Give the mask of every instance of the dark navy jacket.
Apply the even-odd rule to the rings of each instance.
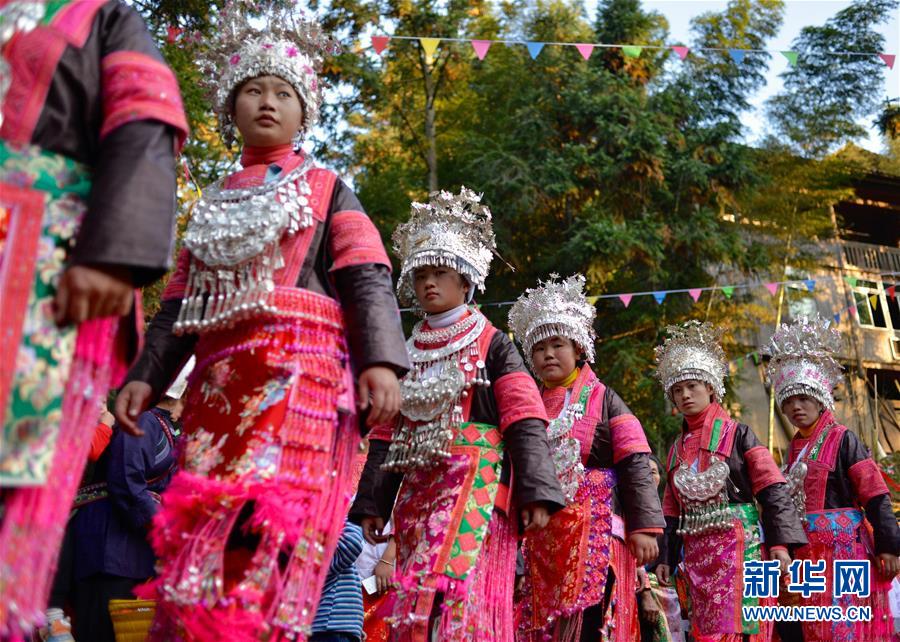
[[[97,464],[95,482],[106,482],[107,497],[79,507],[72,521],[75,543],[75,579],[79,580],[98,573],[137,579],[148,579],[154,574],[155,558],[147,537],[151,521],[159,506],[159,496],[166,487],[175,471],[176,457],[173,438],[174,430],[169,411],[154,408],[139,415],[138,423],[145,434],[139,438],[124,433],[116,427],[109,445]]]

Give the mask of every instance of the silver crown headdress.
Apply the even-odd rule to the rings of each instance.
[[[533,371],[532,350],[536,343],[554,336],[569,338],[583,351],[587,362],[593,363],[595,335],[593,324],[596,314],[596,308],[588,302],[584,292],[586,280],[582,274],[575,274],[563,280],[556,274],[551,274],[549,280],[540,282],[538,287],[528,289],[513,305],[509,314],[509,326],[521,344],[527,362]]]
[[[667,395],[671,396],[671,387],[677,383],[688,380],[699,380],[712,386],[717,401],[721,402],[725,392],[724,382],[727,364],[726,356],[720,342],[724,331],[707,322],[692,320],[678,326],[667,326],[668,336],[663,345],[655,347],[657,367],[656,375]]]
[[[492,227],[492,221],[490,209],[481,203],[481,195],[463,186],[458,194],[445,191],[432,192],[427,204],[412,202],[410,219],[396,228],[392,236],[394,253],[401,259],[401,270],[397,287],[398,294],[402,302],[408,304],[415,300],[412,275],[415,268],[427,266],[444,266],[453,268],[467,279],[471,287],[483,292],[496,242]]]
[[[245,1],[229,2],[221,13],[214,35],[204,41],[204,52],[197,58],[202,82],[209,94],[219,121],[220,132],[228,145],[233,141],[234,133],[232,121],[235,91],[245,81],[264,75],[278,76],[288,82],[297,92],[304,106],[304,119],[300,134],[307,132],[318,121],[322,94],[321,82],[318,76],[325,56],[339,53],[340,47],[323,31],[316,19],[296,14],[291,7],[283,3],[272,3],[263,16],[251,19],[253,23],[265,25],[260,29],[251,25],[250,8],[258,9],[259,4]]]
[[[832,391],[842,378],[841,365],[832,356],[841,346],[840,334],[828,322],[817,315],[813,320],[803,316],[791,324],[782,324],[765,347],[761,348],[760,352],[771,357],[766,373],[768,383],[773,386],[778,407],[790,396],[804,394],[815,398],[831,411],[834,405]]]

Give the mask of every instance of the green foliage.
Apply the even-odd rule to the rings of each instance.
[[[856,0],[852,5],[840,11],[822,26],[805,27],[791,47],[798,53],[798,63],[782,75],[784,82],[784,91],[770,100],[769,111],[779,135],[790,141],[794,149],[808,156],[819,157],[850,140],[865,135],[865,130],[859,121],[873,117],[879,108],[880,91],[885,65],[875,54],[884,50],[884,37],[874,29],[887,20],[897,10],[898,0]],[[857,56],[832,52],[863,52],[869,54]]]

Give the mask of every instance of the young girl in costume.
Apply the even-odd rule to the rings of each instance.
[[[636,567],[657,559],[657,538],[665,526],[656,485],[652,480],[647,440],[640,423],[616,392],[599,380],[592,370],[595,337],[593,327],[596,310],[585,298],[583,275],[575,275],[561,281],[555,276],[520,297],[509,312],[510,327],[522,346],[527,362],[540,381],[543,402],[551,422],[548,430],[556,471],[566,496],[567,508],[554,515],[546,529],[526,535],[523,544],[525,574],[519,611],[518,640],[543,640],[546,633],[556,640],[637,640],[640,636],[635,598]]]
[[[726,357],[719,343],[722,331],[705,322],[690,321],[681,326],[669,326],[667,341],[656,349],[657,375],[667,395],[684,417],[681,434],[670,450],[667,466],[668,479],[662,503],[667,525],[657,573],[660,582],[668,583],[683,546],[683,565],[691,606],[690,619],[694,638],[701,641],[738,642],[763,642],[771,637],[771,622],[744,621],[741,607],[769,603],[768,598],[744,598],[743,562],[771,557],[778,560],[784,573],[790,561],[788,549],[807,543],[784,478],[767,449],[759,443],[751,428],[733,420],[720,404],[723,398]]]
[[[428,204],[413,203],[411,219],[396,229],[393,239],[402,265],[398,288],[401,298],[415,302],[425,314],[407,343],[413,368],[402,381],[402,416],[397,426],[385,426],[370,435],[370,455],[351,515],[362,521],[369,538],[374,539],[393,505],[393,524],[397,547],[397,567],[389,612],[391,640],[422,641],[514,640],[513,594],[518,526],[530,531],[545,526],[551,513],[565,503],[554,472],[546,432],[546,414],[536,387],[509,337],[495,328],[470,302],[476,288],[483,290],[495,244],[489,210],[472,191],[463,187],[459,194],[434,192]]]
[[[259,641],[302,640],[308,635],[351,494],[353,460],[361,434],[356,419],[354,374],[357,378],[359,406],[373,423],[391,419],[399,405],[398,379],[408,367],[388,260],[378,233],[351,191],[334,173],[318,167],[298,146],[317,118],[322,93],[317,74],[328,42],[314,22],[294,22],[289,14],[274,17],[270,27],[257,32],[239,13],[228,14],[215,46],[214,101],[226,139],[236,126],[243,140],[242,169],[205,190],[193,210],[179,262],[148,333],[147,344],[117,402],[117,417],[126,425],[156,395],[192,351],[198,362],[190,380],[184,419],[183,469],[173,480],[154,523],[152,539],[159,561],[159,577],[144,593],[158,598],[153,640]]]
[[[891,581],[899,571],[900,530],[892,510],[889,492],[877,465],[857,436],[834,418],[832,389],[841,381],[841,368],[832,355],[840,348],[840,336],[825,320],[801,318],[789,325],[782,325],[762,351],[771,358],[766,372],[778,405],[797,430],[791,442],[785,474],[810,543],[796,551],[795,560],[826,561],[826,589],[801,601],[805,605],[829,607],[868,606],[873,610],[870,621],[801,622],[792,627],[778,627],[784,641],[796,639],[786,631],[802,632],[802,640],[809,642],[892,639],[893,623],[888,598]],[[870,560],[870,594],[866,598],[853,595],[834,596],[834,560]]]

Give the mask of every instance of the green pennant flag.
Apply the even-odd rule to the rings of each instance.
[[[845,279],[850,286],[852,287],[856,287],[858,280],[856,277],[850,276],[846,276]]]
[[[732,296],[734,292],[734,286],[725,286],[721,288],[721,289],[726,298],[730,299]]]
[[[759,360],[759,353],[755,352],[751,354],[751,357],[755,365],[759,365],[760,361]]]
[[[637,57],[641,54],[642,48],[641,46],[625,45],[621,47],[623,55],[630,58]]]
[[[798,53],[793,51],[781,51],[782,55],[787,59],[790,66],[796,66],[797,63]]]
[[[742,369],[743,367],[744,362],[744,358],[740,356],[737,360],[736,364],[737,368],[738,371]]]

